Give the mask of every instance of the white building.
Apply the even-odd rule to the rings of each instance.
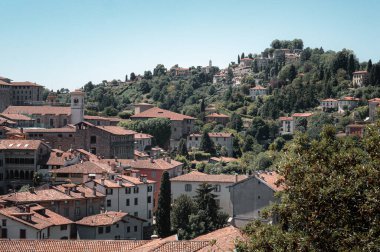
[[[209,133],[208,133],[210,138],[213,142],[215,146],[217,146],[224,147],[227,152],[228,156],[232,156],[233,152],[233,143],[234,135],[231,133],[217,133],[211,132]],[[190,134],[187,138],[187,147],[189,150],[192,149],[199,149],[202,138],[202,134]]]
[[[135,141],[135,150],[141,151],[142,152],[146,150],[146,148],[152,146],[152,138],[154,137],[148,134],[141,133],[137,133],[134,135]]]
[[[180,195],[184,194],[190,197],[196,196],[196,190],[200,185],[205,183],[213,185],[214,189],[213,193],[218,196],[216,200],[222,211],[227,213],[232,217],[232,207],[230,203],[230,196],[229,187],[235,183],[247,178],[249,176],[243,175],[224,175],[226,174],[211,175],[195,171],[193,172],[173,178],[171,180],[171,184],[172,198],[173,200],[177,199]]]
[[[80,90],[75,90],[75,91],[70,93],[71,97],[71,124],[75,124],[74,125],[83,121],[84,121],[84,97],[85,93]]]
[[[375,121],[378,117],[378,114],[380,102],[380,98],[373,98],[375,99],[368,100],[369,112],[369,117],[371,121]]]
[[[1,229],[1,239],[69,239],[70,237],[71,226],[73,222],[66,218],[37,204],[30,204],[28,205],[21,205],[10,207],[0,209]]]
[[[353,87],[361,87],[368,83],[369,79],[369,75],[367,71],[355,71],[357,72],[353,72],[353,78],[352,83]]]
[[[129,214],[133,216],[141,218],[147,221],[146,225],[152,224],[153,220],[154,194],[156,181],[148,180],[145,175],[140,175],[140,177],[134,177],[134,172],[132,176],[116,175],[112,175],[108,178],[95,179],[86,183],[87,187],[94,188],[99,192],[106,195],[105,204],[105,209],[108,211],[121,211]]]
[[[279,118],[281,126],[280,129],[280,134],[282,135],[291,134],[295,133],[293,132],[300,129],[297,128],[297,121],[303,118],[309,119],[308,118],[314,114],[312,113],[295,113],[290,117],[281,117]]]
[[[250,95],[252,99],[254,99],[259,96],[263,96],[268,95],[268,89],[260,85],[256,85],[255,87],[251,88],[250,89]]]
[[[143,240],[143,224],[145,220],[131,215],[127,213],[123,212],[106,211],[106,212],[86,217],[76,222],[78,230],[78,235],[79,239],[104,240],[121,240],[130,239]]]
[[[360,100],[359,98],[349,97],[345,97],[343,98],[338,100],[338,111],[339,113],[343,113],[347,110],[349,110],[349,111],[357,107]]]
[[[330,98],[329,99],[325,99],[321,101],[321,107],[324,109],[322,110],[331,109],[336,109],[338,106],[338,100]]]

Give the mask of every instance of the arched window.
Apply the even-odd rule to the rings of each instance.
[[[24,179],[24,171],[20,171],[20,179]]]
[[[14,176],[17,180],[19,177],[19,172],[17,169],[14,174]]]
[[[14,173],[12,169],[10,172],[10,179],[13,179],[14,177]]]
[[[29,171],[25,171],[25,179],[30,179],[29,175]]]

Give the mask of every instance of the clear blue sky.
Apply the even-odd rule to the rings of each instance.
[[[63,87],[73,89],[80,87],[89,81],[97,83],[103,80],[124,79],[126,73],[141,73],[145,70],[152,70],[158,63],[162,63],[168,68],[177,63],[182,67],[206,65],[211,58],[215,66],[224,67],[231,61],[236,61],[237,53],[258,53],[267,47],[274,38],[285,39],[302,38],[306,46],[335,50],[346,48],[354,50],[358,58],[362,61],[372,58],[373,62],[379,61],[380,45],[380,20],[378,16],[380,1],[374,0],[357,1],[345,0],[276,0],[242,0],[238,1],[212,0],[133,0],[0,0],[0,76],[5,76],[17,81],[27,80],[39,83],[55,90]]]

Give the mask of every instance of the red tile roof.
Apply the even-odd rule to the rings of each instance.
[[[195,120],[195,118],[185,115],[176,113],[171,111],[165,110],[157,107],[153,107],[141,113],[131,116],[131,118],[139,119],[140,118],[167,118],[174,121],[181,121],[187,119],[191,120]]]
[[[149,153],[148,155],[147,153],[136,150],[134,150],[134,155],[138,157],[149,157]]]
[[[291,117],[279,117],[279,120],[282,121],[291,121],[294,119]]]
[[[0,116],[0,125],[7,124],[17,124],[17,123],[11,120],[5,118],[1,118]]]
[[[68,159],[75,157],[75,156],[73,153],[69,152],[60,152],[52,151],[50,154],[49,158],[46,164],[48,165],[57,166],[63,166],[65,163],[65,158]]]
[[[197,251],[207,252],[210,251],[234,251],[237,243],[238,241],[242,241],[246,240],[242,233],[238,228],[232,226],[228,226],[214,231],[204,235],[199,236],[196,238],[192,240],[195,241],[215,241],[215,243],[209,243],[209,245]]]
[[[376,102],[380,103],[380,98],[375,98],[368,100],[368,102]]]
[[[1,196],[2,199],[6,201],[22,203],[31,203],[47,201],[57,201],[70,200],[73,198],[68,195],[57,190],[53,189],[46,189],[44,190],[36,190],[33,192],[21,192],[13,193]]]
[[[242,58],[241,61],[248,60],[250,61],[254,59],[248,58]]]
[[[9,114],[1,113],[0,116],[14,121],[28,121],[35,120],[25,115],[19,114]]]
[[[30,128],[24,129],[24,132],[29,133],[75,133],[76,131],[76,129],[75,128],[67,127],[64,127],[60,128]]]
[[[17,140],[19,139],[14,140],[8,139],[3,139],[5,140],[0,140],[0,150],[37,150],[43,142],[39,140]]]
[[[229,183],[233,183],[238,182],[244,179],[248,178],[248,176],[246,175],[236,175],[216,174],[207,174],[196,171],[193,171],[193,172],[172,178],[171,181],[174,182],[199,182],[206,183],[210,182]]]
[[[104,169],[104,167],[99,165],[96,163],[90,161],[86,161],[84,162],[64,167],[58,169],[54,169],[49,172],[54,173],[66,173],[85,174],[100,174],[107,173],[109,170]]]
[[[341,101],[359,101],[360,99],[359,98],[349,97],[345,97],[338,100]]]
[[[268,186],[275,191],[281,191],[285,189],[285,185],[282,183],[278,183],[284,179],[284,177],[275,172],[262,172],[260,173],[255,175],[255,176]]]
[[[322,100],[322,102],[337,102],[337,100],[335,99],[330,98]]]
[[[103,130],[115,135],[132,135],[136,134],[136,132],[131,130],[126,129],[122,127],[116,126],[96,126],[96,128]]]
[[[47,239],[41,240],[18,240],[0,239],[0,246],[4,251],[11,252],[33,251],[34,252],[56,252],[58,249],[65,252],[116,252],[135,251],[139,247],[151,241],[137,240],[125,240],[121,241],[115,240],[51,240]]]
[[[207,114],[206,118],[229,118],[229,116],[224,114],[217,113],[213,113],[208,115]]]
[[[140,133],[136,133],[134,136],[135,139],[146,139],[153,138],[153,136],[149,134]]]
[[[170,170],[181,165],[182,165],[182,163],[171,159],[170,163],[169,163],[163,159],[146,160],[142,160],[138,159],[139,160],[129,159],[119,159],[116,163],[114,159],[103,159],[99,162],[107,163],[109,161],[114,164],[117,163],[122,162],[120,163],[124,166],[129,166],[133,169],[145,169],[166,170]]]
[[[221,132],[217,133],[212,132],[208,133],[209,137],[212,138],[226,138],[233,137],[233,134],[231,133]]]
[[[266,90],[268,89],[260,85],[256,85],[255,87],[249,89],[258,90]]]
[[[25,82],[11,82],[12,86],[29,86],[40,87],[44,87],[38,84],[27,81],[23,81]]]
[[[94,190],[82,184],[81,185],[69,184],[64,184],[62,185],[54,186],[53,189],[65,194],[67,193],[67,190],[69,190],[69,196],[73,199],[79,199],[92,198],[105,197],[105,195],[99,192],[95,191],[96,194],[94,194]]]
[[[76,224],[80,225],[89,226],[106,226],[114,224],[122,220],[123,220],[124,217],[128,215],[128,213],[111,211],[110,211],[98,214],[89,216],[82,219],[76,222]]]
[[[308,117],[313,115],[313,113],[295,113],[291,116],[296,117]]]
[[[180,241],[168,241],[162,244],[158,247],[152,250],[154,252],[182,252],[184,251],[189,252],[193,252],[198,251],[203,248],[207,246],[211,242],[207,241],[197,241],[189,240],[191,241],[182,240]]]
[[[43,115],[47,114],[60,115],[71,115],[71,108],[69,107],[49,106],[8,106],[3,112],[3,113],[8,114],[8,113],[13,114],[18,114],[37,115]]]
[[[353,74],[368,74],[368,72],[366,71],[357,71],[353,72]]]
[[[113,117],[106,117],[96,116],[84,115],[84,120],[91,120],[106,121],[121,121],[121,119]]]
[[[0,79],[0,85],[7,86],[12,86],[12,84],[6,82]]]

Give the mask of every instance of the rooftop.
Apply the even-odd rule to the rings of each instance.
[[[43,145],[43,142],[39,140],[22,140],[14,139],[16,140],[8,139],[3,139],[5,140],[0,140],[0,150],[37,150],[42,143]]]
[[[281,182],[284,178],[284,177],[273,171],[274,172],[260,172],[254,176],[263,182],[275,191],[281,191],[285,189],[285,187],[282,183],[278,183]]]
[[[291,116],[296,117],[309,117],[313,115],[313,113],[295,113]]]
[[[140,133],[136,133],[134,136],[135,139],[146,139],[153,138],[153,136],[149,134]]]
[[[27,81],[23,81],[25,82],[11,82],[12,86],[29,86],[40,87],[44,87],[40,85],[39,84]]]
[[[111,211],[110,211],[98,214],[89,216],[82,219],[76,222],[76,224],[80,225],[91,226],[106,226],[114,224],[120,221],[126,216],[128,215],[128,213]]]
[[[103,130],[115,135],[132,135],[136,134],[136,132],[131,130],[126,129],[122,127],[116,126],[96,126],[96,128]]]
[[[353,74],[368,74],[368,72],[366,71],[357,71],[353,72]]]
[[[206,118],[229,118],[229,116],[224,114],[218,113],[213,113],[208,115],[207,114]]]
[[[266,90],[268,89],[260,85],[256,85],[255,87],[249,89],[256,90]]]
[[[341,101],[359,101],[360,99],[359,98],[351,97],[344,97],[338,100]]]
[[[236,175],[216,174],[206,174],[201,172],[195,171],[193,171],[193,172],[172,178],[171,181],[174,182],[180,182],[184,181],[189,182],[201,182],[206,183],[211,182],[230,183],[234,183],[242,180],[248,178],[248,176],[246,175]]]
[[[25,115],[21,114],[10,114],[2,113],[1,112],[0,117],[2,117],[15,121],[29,121],[33,120],[33,119]]]
[[[167,118],[174,121],[181,121],[187,119],[192,120],[196,120],[193,117],[177,113],[167,110],[162,109],[157,107],[153,107],[141,113],[131,116],[131,118],[136,118],[134,119],[143,118]]]
[[[69,107],[55,106],[8,106],[3,112],[3,113],[8,114],[20,114],[33,115],[37,114],[42,115],[48,114],[59,115],[71,115],[71,108]]]
[[[104,165],[101,166],[96,163],[90,161],[87,161],[64,167],[58,169],[54,169],[49,172],[54,173],[66,173],[85,174],[102,174],[108,172],[109,170],[104,169]]]
[[[146,160],[142,160],[138,159],[137,160],[131,159],[118,159],[117,163],[114,159],[104,159],[100,161],[102,162],[106,162],[110,161],[110,162],[115,164],[116,163],[118,164],[119,162],[124,166],[129,166],[133,169],[146,169],[165,170],[169,170],[181,165],[182,165],[182,163],[174,160],[170,160],[170,163],[163,159],[155,159],[151,160],[151,159]]]

